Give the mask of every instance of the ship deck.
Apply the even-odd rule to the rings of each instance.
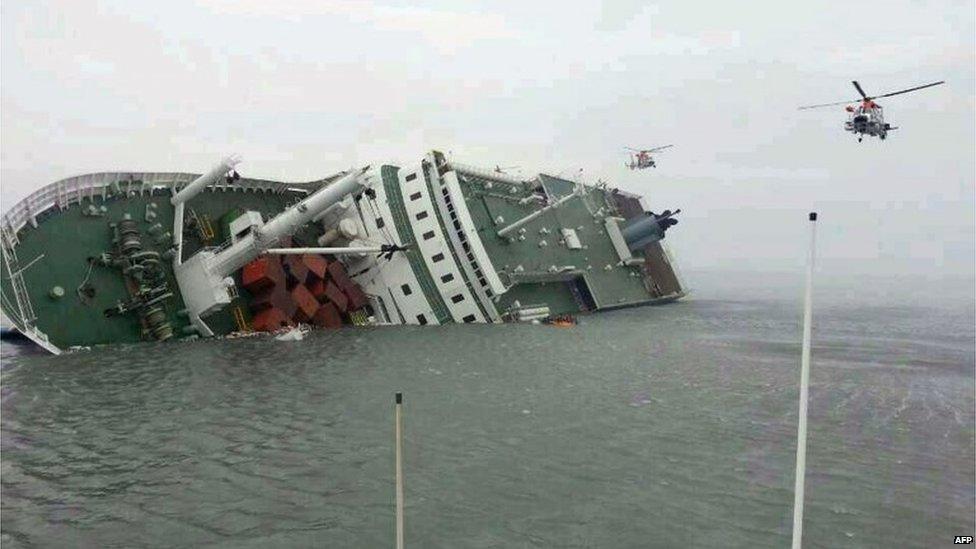
[[[24,223],[16,233],[16,256],[37,325],[54,345],[63,348],[68,341],[72,345],[90,345],[107,342],[142,342],[138,314],[127,314],[106,318],[104,311],[130,296],[121,272],[113,268],[96,265],[89,269],[88,258],[112,250],[112,232],[108,223],[119,222],[126,213],[139,223],[144,246],[162,253],[169,244],[156,244],[148,228],[158,223],[167,234],[173,228],[174,207],[170,204],[171,192],[163,187],[156,187],[139,193],[94,193],[62,208],[53,207],[34,216],[35,223]],[[195,197],[187,206],[214,230],[210,240],[187,231],[184,240],[184,258],[206,246],[219,246],[224,239],[220,219],[231,210],[240,208],[260,211],[267,217],[279,212],[304,194],[258,187],[252,183],[250,187],[240,186],[236,191],[229,188],[209,188]],[[182,307],[182,299],[169,262],[163,262],[170,289],[174,294],[164,305],[176,337],[183,337],[182,328],[189,325],[188,320],[177,313]],[[215,333],[230,333],[238,328],[232,311],[249,298],[241,288],[240,301],[209,317],[207,323]],[[11,279],[5,272],[0,283],[5,301],[13,301],[14,291]],[[77,290],[86,280],[97,291],[91,299],[81,299]],[[155,204],[156,217],[151,223],[144,221],[148,204]],[[85,214],[89,205],[106,208],[97,216]],[[64,297],[52,298],[50,292],[56,286],[64,288]],[[5,303],[3,308],[16,311],[16,303]],[[248,307],[240,306],[240,310],[249,321]]]
[[[496,233],[503,226],[529,214],[538,209],[537,205],[518,203],[521,196],[508,194],[505,186],[497,184],[485,190],[485,180],[473,175],[458,173],[469,209],[483,243],[497,270],[511,273],[506,281],[518,282],[499,298],[499,309],[505,309],[518,300],[523,306],[544,301],[554,313],[568,313],[580,310],[579,301],[567,279],[583,277],[598,310],[602,309],[652,303],[660,300],[648,291],[640,268],[617,265],[620,261],[601,219],[595,219],[593,214],[600,208],[610,208],[604,191],[589,187],[586,194],[578,200],[572,200],[544,214],[525,225],[525,241],[500,238]],[[541,175],[540,179],[551,200],[573,193],[574,182],[556,177]],[[573,250],[559,244],[562,227],[575,229],[585,249]],[[554,274],[549,271],[552,266],[559,268],[572,266],[578,275]],[[500,226],[494,222],[498,217],[505,219]],[[520,273],[513,273],[518,265],[524,270]]]

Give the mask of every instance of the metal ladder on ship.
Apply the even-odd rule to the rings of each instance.
[[[203,238],[207,243],[213,240],[215,236],[215,232],[213,228],[211,220],[208,214],[203,214],[200,219],[201,223],[201,229],[203,234]]]
[[[0,244],[2,244],[2,251],[4,266],[10,278],[16,305],[20,318],[14,320],[18,320],[18,327],[28,328],[36,318],[28,295],[14,247],[12,236],[7,229],[2,229],[2,235],[0,235]]]
[[[239,306],[235,306],[232,310],[234,319],[239,332],[250,332],[251,329],[246,320],[242,308]]]
[[[188,212],[191,220],[193,220],[200,238],[204,243],[208,243],[212,241],[215,236],[215,232],[212,225],[209,215],[205,213],[203,215],[199,215],[194,209],[190,208]]]

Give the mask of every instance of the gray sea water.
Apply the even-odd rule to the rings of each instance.
[[[757,283],[734,292],[703,291],[681,303],[588,316],[574,329],[511,325],[357,329],[314,333],[301,343],[255,339],[109,347],[57,357],[29,354],[4,343],[2,383],[2,538],[4,547],[385,547],[393,544],[393,393],[405,393],[406,540],[411,547],[782,547],[790,543],[796,432],[801,308],[799,286],[768,293]],[[971,297],[935,303],[902,300],[901,294],[817,291],[811,388],[805,533],[805,547],[940,547],[974,531],[974,311]]]

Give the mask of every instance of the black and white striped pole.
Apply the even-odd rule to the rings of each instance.
[[[792,549],[800,549],[802,545],[802,537],[804,494],[808,403],[808,396],[812,327],[812,292],[816,242],[816,229],[817,213],[812,211],[809,215],[810,227],[810,245],[807,266],[803,326],[803,336],[801,356],[801,370],[795,479]]]
[[[402,434],[403,430],[402,409],[402,393],[397,392],[395,396],[395,481],[396,489],[395,502],[396,540],[395,545],[396,549],[403,549],[404,545],[404,518],[403,514],[404,502],[403,474],[402,463]]]

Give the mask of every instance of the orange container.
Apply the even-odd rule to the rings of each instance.
[[[353,284],[341,262],[333,261],[328,266],[328,273],[332,281],[343,290]]]
[[[325,293],[327,282],[318,278],[316,278],[307,284],[307,287],[312,294],[317,300],[321,302],[327,299]]]
[[[291,320],[279,309],[272,307],[263,310],[254,316],[252,320],[252,328],[257,331],[273,331],[288,326],[292,325]]]
[[[309,269],[303,262],[301,256],[295,255],[285,255],[282,261],[285,272],[287,274],[290,285],[300,285],[305,283],[310,273]]]
[[[320,307],[312,319],[312,323],[317,326],[327,328],[339,328],[342,324],[342,319],[340,313],[332,303],[326,303]]]
[[[324,257],[319,255],[306,254],[301,256],[301,261],[314,276],[320,279],[325,278],[329,262]]]
[[[273,256],[264,256],[256,259],[245,265],[242,271],[242,286],[248,291],[252,293],[258,293],[276,285],[283,285],[285,279],[284,272],[277,257]]]
[[[343,290],[348,300],[348,310],[353,311],[361,309],[367,305],[368,301],[367,296],[359,286],[353,283],[353,284]]]
[[[319,303],[309,290],[305,286],[297,285],[291,291],[291,297],[296,305],[296,311],[291,318],[297,322],[308,322],[313,318],[319,307]]]
[[[337,309],[341,312],[346,312],[348,305],[348,299],[344,293],[331,281],[326,284],[325,294],[329,301],[334,304]]]
[[[277,285],[259,294],[252,299],[249,305],[252,312],[259,312],[271,308],[276,308],[290,318],[295,314],[297,307],[293,298],[283,285]]]

